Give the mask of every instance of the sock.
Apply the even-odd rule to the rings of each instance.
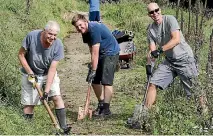
[[[103,110],[103,106],[104,100],[99,100],[99,101],[98,105],[101,111]]]
[[[27,119],[32,119],[34,114],[33,113],[31,114],[24,114],[24,118]]]
[[[66,117],[66,113],[65,108],[60,108],[62,109],[55,109],[55,111],[59,124],[62,129],[66,129],[67,128]]]
[[[99,103],[104,103],[104,100],[99,100],[98,99]]]

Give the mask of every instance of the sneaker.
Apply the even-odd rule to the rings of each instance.
[[[105,117],[111,116],[112,114],[110,110],[111,109],[103,109],[100,115],[100,116]]]
[[[96,116],[98,116],[102,113],[103,109],[103,103],[98,103],[98,106],[94,112],[93,110],[93,115]]]

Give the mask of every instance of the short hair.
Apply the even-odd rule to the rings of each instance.
[[[59,24],[55,21],[48,21],[44,28],[46,30],[55,30],[59,33],[60,32],[60,28]]]
[[[158,4],[154,2],[150,2],[152,3],[149,3],[147,7],[147,11],[149,11],[150,6],[154,6],[160,8]]]
[[[78,14],[74,15],[74,17],[72,19],[72,25],[75,25],[77,21],[78,22],[79,20],[83,20],[87,22],[88,22],[88,21],[84,15],[80,14]]]

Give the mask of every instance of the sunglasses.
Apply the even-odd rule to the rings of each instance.
[[[154,10],[147,12],[150,14],[154,14],[155,11],[155,13],[159,12],[160,9],[158,8]]]

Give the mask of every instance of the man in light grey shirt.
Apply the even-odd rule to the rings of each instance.
[[[66,115],[64,103],[61,97],[59,83],[60,85],[60,80],[57,74],[56,68],[60,60],[64,58],[64,49],[61,40],[57,38],[60,28],[57,22],[53,21],[49,21],[45,26],[44,30],[36,30],[29,32],[22,42],[22,46],[19,51],[18,55],[20,62],[22,66],[21,73],[22,71],[22,85],[21,102],[24,106],[24,114],[26,118],[30,119],[33,117],[34,109],[35,105],[39,104],[41,100],[47,99],[49,97],[53,100],[55,107],[55,111],[61,128],[64,132],[64,134],[69,134],[71,128],[67,126],[66,119]],[[44,86],[43,98],[40,98],[38,93],[36,89],[34,89],[33,84],[28,81],[28,76],[33,76],[37,78],[37,82],[40,87]]]
[[[196,83],[194,82],[198,75],[198,71],[195,62],[194,56],[191,48],[186,42],[181,31],[176,18],[170,15],[162,15],[159,6],[155,3],[150,3],[147,8],[149,16],[154,22],[148,26],[147,31],[147,38],[149,46],[149,51],[147,56],[148,64],[153,61],[161,55],[165,55],[165,60],[160,64],[153,74],[148,72],[147,75],[152,75],[149,87],[145,104],[146,109],[150,109],[156,100],[157,88],[164,89],[168,87],[171,83],[175,77],[179,76],[182,83],[186,92],[190,95],[190,90]],[[199,102],[203,112],[207,109],[205,105],[204,96],[203,98],[204,93],[197,89],[193,89],[199,98]],[[146,71],[151,71],[148,66]],[[157,47],[158,44],[158,49]]]

